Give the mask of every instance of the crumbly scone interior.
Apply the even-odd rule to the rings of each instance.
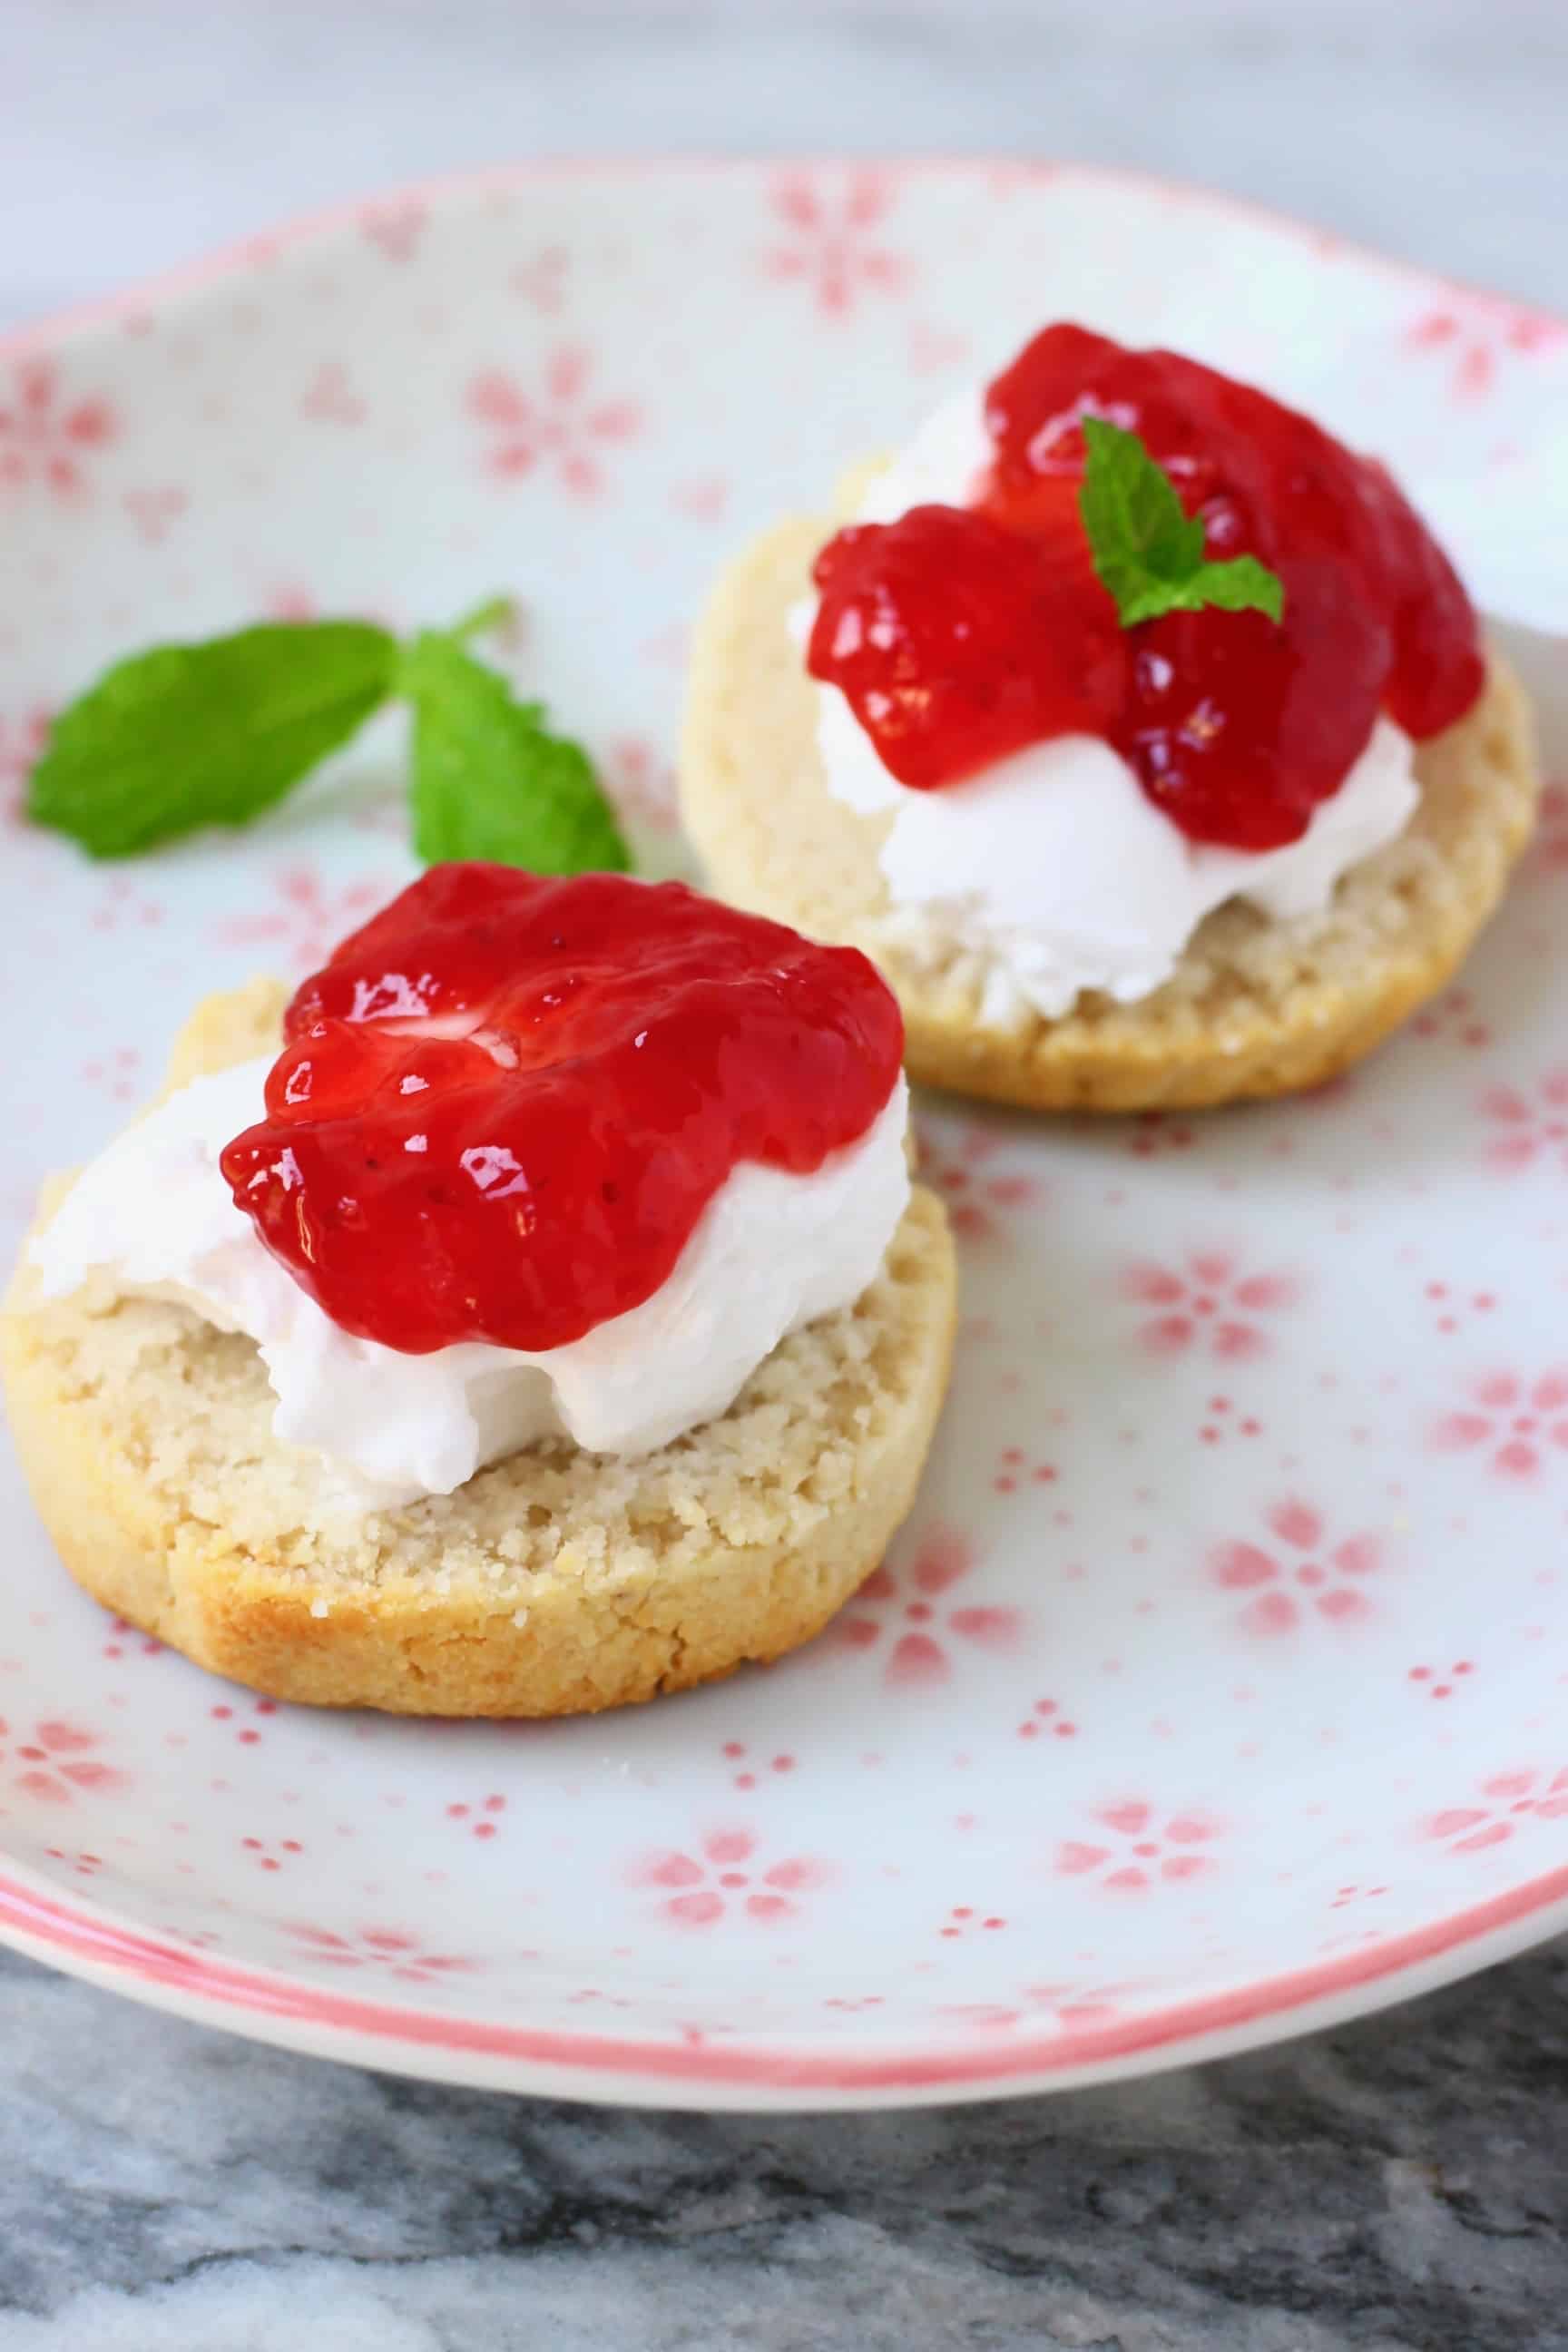
[[[47,1379],[60,1406],[86,1416],[111,1485],[137,1494],[143,1535],[174,1551],[218,1544],[266,1561],[269,1576],[316,1588],[455,1590],[478,1584],[523,1603],[537,1579],[568,1574],[591,1591],[597,1580],[682,1570],[730,1548],[794,1544],[859,1488],[867,1450],[897,1428],[912,1395],[929,1383],[931,1347],[940,1345],[948,1242],[940,1207],[917,1190],[877,1279],[854,1305],[782,1342],[725,1414],[640,1460],[586,1454],[562,1440],[534,1446],[480,1473],[456,1493],[353,1521],[323,1508],[321,1466],[313,1455],[280,1444],[271,1434],[272,1393],[256,1347],[177,1306],[152,1300],[43,1300],[25,1268],[9,1301],[34,1376]],[[205,1005],[181,1037],[170,1084],[264,1050],[275,1041],[282,992],[268,984]]]

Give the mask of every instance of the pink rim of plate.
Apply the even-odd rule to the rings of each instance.
[[[1007,2045],[973,2041],[862,2056],[789,2045],[772,2047],[689,2034],[668,2043],[536,2030],[362,2000],[271,1972],[234,1968],[189,1947],[155,1939],[0,1876],[0,1936],[32,1956],[132,1992],[155,2005],[224,2024],[237,2011],[260,2039],[326,2050],[342,2059],[433,2072],[415,2053],[447,2053],[516,2066],[521,2089],[533,2068],[584,2075],[584,2096],[625,2095],[597,2088],[594,2078],[612,2074],[654,2099],[683,2089],[820,2092],[830,2104],[835,2095],[996,2095],[1073,2078],[1180,2064],[1269,2040],[1279,2019],[1295,2033],[1331,2021],[1334,1997],[1425,1966],[1422,1990],[1465,1973],[1469,1946],[1496,1938],[1487,1960],[1503,1959],[1548,1930],[1540,1914],[1568,1906],[1568,1866],[1426,1926],[1317,1966],[1116,2021],[1077,2025]]]
[[[580,2096],[679,2101],[683,2091],[743,2107],[744,2094],[820,2093],[823,2103],[993,2095],[1185,2063],[1333,2022],[1340,1997],[1379,1984],[1384,1997],[1427,1990],[1507,1958],[1568,1924],[1568,1866],[1421,1927],[1312,1966],[1165,2008],[1012,2041],[973,2039],[865,2056],[791,2043],[757,2044],[690,2033],[667,2042],[537,2030],[359,2000],[278,1973],[228,1966],[187,1945],[160,1940],[10,1876],[0,1876],[0,1938],[29,1956],[175,2012],[342,2060],[438,2074],[443,2055],[504,2069],[513,2088],[531,2089],[541,2073],[577,2077]],[[338,203],[227,245],[194,262],[0,335],[0,359],[51,349],[161,302],[177,301],[390,205],[447,201],[573,173],[751,171],[855,164],[904,174],[1018,171],[1050,179],[1134,189],[1244,217],[1327,254],[1352,256],[1422,288],[1500,300],[1498,294],[1381,253],[1244,198],[1133,171],[1008,157],[660,157],[547,159],[435,176]]]

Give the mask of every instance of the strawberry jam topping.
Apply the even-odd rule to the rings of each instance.
[[[815,572],[823,596],[810,646],[812,673],[838,684],[892,775],[906,785],[927,790],[954,780],[954,747],[962,746],[963,773],[991,763],[1044,738],[1068,732],[1105,733],[1125,698],[1126,656],[1113,611],[1108,627],[1099,604],[1110,603],[1092,572],[1083,535],[1047,542],[1024,538],[984,512],[930,504],[913,509],[896,524],[851,526],[823,550]]]
[[[1079,731],[1108,740],[1134,770],[1146,795],[1192,839],[1262,852],[1296,841],[1357,760],[1381,711],[1418,740],[1443,730],[1472,706],[1484,680],[1477,617],[1450,564],[1385,470],[1268,397],[1173,352],[1132,351],[1072,325],[1047,328],[988,388],[984,413],[994,459],[969,508],[920,506],[893,524],[849,526],[822,550],[814,573],[821,596],[806,657],[811,676],[841,688],[892,776],[917,790],[952,785],[1030,742]],[[1174,614],[1126,629],[1095,572],[1079,509],[1087,413],[1136,433],[1173,481],[1187,514],[1202,518],[1208,559],[1254,554],[1284,583],[1283,624],[1255,612]]]
[[[465,862],[433,867],[340,948],[293,999],[285,1016],[285,1046],[266,1084],[266,1116],[223,1151],[224,1177],[268,1249],[342,1330],[412,1354],[474,1339],[535,1352],[560,1347],[647,1300],[668,1277],[704,1207],[741,1161],[805,1175],[863,1136],[889,1098],[902,1059],[902,1024],[893,995],[858,950],[815,946],[786,928],[713,903],[675,882],[650,886],[605,873],[547,880],[502,866]]]

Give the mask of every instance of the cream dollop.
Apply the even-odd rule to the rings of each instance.
[[[1134,1003],[1167,982],[1203,918],[1227,900],[1240,898],[1279,921],[1309,923],[1325,914],[1341,877],[1405,829],[1419,801],[1410,738],[1382,718],[1337,793],[1318,807],[1303,838],[1279,850],[1257,854],[1193,843],[1148,800],[1130,766],[1102,739],[1073,735],[1030,746],[956,785],[930,793],[906,789],[889,773],[837,688],[819,687],[817,742],[828,791],[860,814],[893,816],[879,856],[890,903],[883,935],[910,962],[940,971],[958,958],[976,960],[984,973],[984,1014],[1001,1026],[1063,1015],[1086,990]],[[920,503],[966,503],[987,467],[990,450],[978,392],[943,404],[889,463],[867,479],[854,519],[889,522]],[[814,610],[805,604],[791,619],[803,642]]]
[[[163,1297],[256,1341],[276,1395],[275,1436],[322,1456],[325,1500],[353,1510],[387,1507],[453,1490],[481,1467],[544,1435],[565,1435],[592,1452],[645,1454],[725,1411],[757,1367],[786,1334],[853,1301],[873,1278],[910,1196],[904,1146],[909,1100],[902,1077],[867,1133],[805,1176],[748,1162],[736,1167],[706,1207],[668,1280],[644,1303],[559,1349],[533,1353],[474,1342],[413,1356],[343,1333],[265,1249],[249,1220],[234,1204],[217,1161],[224,1145],[258,1117],[270,1056],[191,1082],[131,1128],[84,1170],[30,1252],[46,1294]]]

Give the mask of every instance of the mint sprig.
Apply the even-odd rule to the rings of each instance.
[[[123,659],[54,719],[45,751],[31,773],[26,809],[33,821],[68,834],[95,858],[129,856],[208,824],[244,825],[279,800],[327,755],[347,742],[390,693],[398,653],[395,637],[366,622],[334,622],[264,624],[203,645],[163,646]]]
[[[415,847],[422,859],[485,858],[556,874],[630,865],[626,844],[583,750],[548,731],[542,705],[519,702],[507,681],[468,650],[467,638],[509,616],[510,605],[502,598],[481,606],[449,629],[422,632],[405,646],[388,630],[365,621],[268,623],[199,644],[162,646],[119,662],[57,718],[29,782],[26,811],[34,822],[66,834],[95,858],[128,857],[211,825],[243,826],[277,803],[395,697],[409,700],[414,717],[411,792]]]
[[[1205,560],[1204,522],[1184,512],[1175,487],[1136,435],[1092,415],[1081,419],[1088,460],[1078,502],[1098,576],[1116,602],[1121,624],[1128,628],[1173,612],[1260,610],[1278,624],[1283,615],[1284,588],[1279,577],[1250,554],[1220,561]]]
[[[424,631],[403,651],[397,688],[411,701],[414,715],[412,803],[415,851],[424,863],[479,857],[554,876],[594,870],[626,871],[631,863],[626,845],[581,746],[545,732],[542,705],[519,703],[503,678],[475,657],[454,632]]]

